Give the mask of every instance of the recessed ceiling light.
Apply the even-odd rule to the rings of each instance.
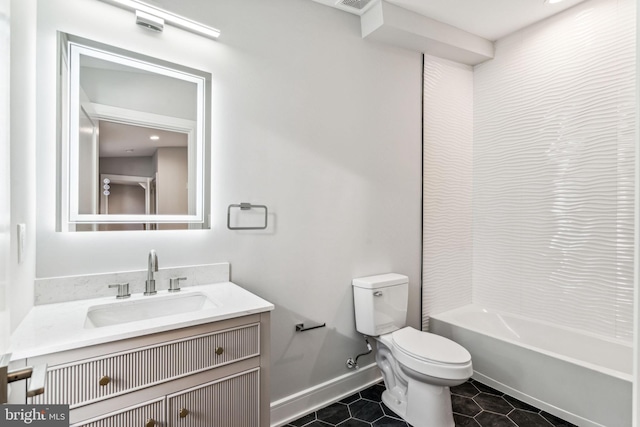
[[[156,135],[151,135],[149,139],[155,141],[159,140],[160,138],[160,137]]]
[[[554,4],[559,3],[564,0],[544,0],[544,3],[547,4]]]

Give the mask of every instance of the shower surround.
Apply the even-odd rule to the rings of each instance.
[[[423,279],[425,327],[430,316],[470,303],[630,342],[633,334],[634,155],[636,98],[635,7],[634,0],[589,0],[562,13],[497,41],[495,58],[472,69],[435,58],[425,58],[424,265]]]
[[[558,15],[496,41],[495,58],[473,68],[426,56],[424,75],[424,191],[423,326],[463,343],[471,353],[476,370],[474,378],[581,425],[627,426],[631,415],[631,356],[633,331],[634,215],[634,184],[636,113],[636,8],[634,0],[588,0]],[[588,354],[604,348],[602,342],[621,350],[598,363],[585,363],[547,346],[577,348]],[[582,390],[603,390],[601,398],[568,400],[554,397],[554,392],[572,384],[579,388],[563,394],[574,397]],[[523,325],[548,325],[544,333],[528,334],[530,327],[514,327],[508,319],[514,318]],[[468,326],[459,317],[460,310],[480,313]],[[509,339],[496,335],[496,326],[505,328]],[[609,362],[617,362],[616,369],[607,368]]]
[[[635,95],[635,3],[631,0],[591,0],[549,20],[499,41],[495,60],[476,67],[474,74],[473,253],[473,301],[477,304],[611,337],[631,340],[633,333],[633,268],[635,133],[636,100]]]

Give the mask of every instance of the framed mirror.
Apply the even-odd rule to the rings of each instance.
[[[61,202],[62,229],[72,231],[195,229],[208,228],[208,144],[207,139],[210,84],[210,74],[72,36],[61,34],[60,112],[63,119],[61,169],[62,173]]]

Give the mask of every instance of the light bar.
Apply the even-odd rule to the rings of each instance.
[[[140,11],[157,17],[163,19],[165,23],[212,39],[217,39],[221,34],[220,30],[205,25],[162,9],[137,0],[100,0],[129,10]]]

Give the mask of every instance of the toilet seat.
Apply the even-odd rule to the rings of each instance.
[[[420,374],[443,379],[465,379],[470,377],[473,372],[470,353],[462,346],[444,337],[430,333],[417,330],[411,327],[406,327],[389,334],[392,353],[402,365]]]
[[[466,364],[471,360],[471,356],[465,348],[451,340],[441,336],[434,334],[417,330],[411,327],[406,327],[392,333],[392,340],[395,346],[401,351],[405,352],[408,356],[416,358],[429,363],[444,364]]]

